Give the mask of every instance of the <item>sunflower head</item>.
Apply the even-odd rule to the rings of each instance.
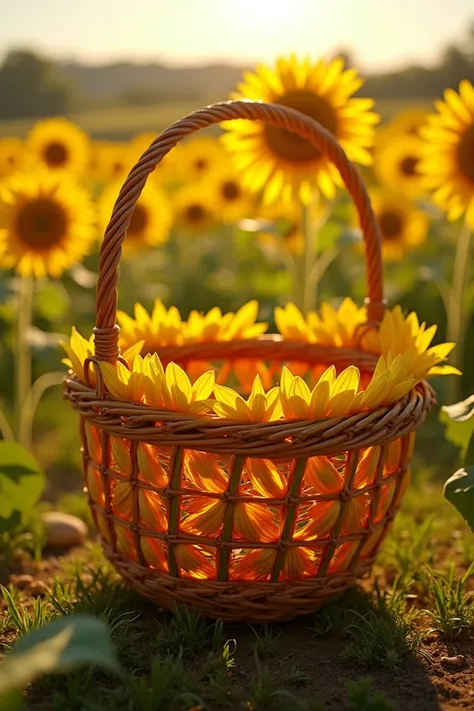
[[[426,240],[429,224],[427,215],[412,202],[398,192],[380,191],[373,191],[371,195],[372,205],[382,233],[382,249],[384,258],[390,261],[400,259],[405,252],[415,248]]]
[[[82,259],[90,250],[95,234],[95,215],[89,194],[74,183],[61,179],[53,174],[45,172],[32,175],[16,175],[3,182],[0,194],[0,265],[5,268],[14,267],[21,275],[41,277],[47,274],[57,277],[66,269]]]
[[[24,143],[21,139],[14,137],[7,137],[0,140],[0,177],[5,177],[24,168],[26,155]]]
[[[474,230],[474,88],[469,81],[463,80],[459,86],[459,92],[447,88],[444,94],[444,101],[440,100],[435,102],[437,113],[428,116],[426,125],[420,129],[420,134],[424,140],[423,158],[420,163],[419,169],[424,178],[426,188],[434,191],[433,201],[446,211],[449,220],[457,220],[464,212],[470,228]]]
[[[425,122],[428,114],[427,110],[420,107],[414,107],[397,113],[388,126],[395,132],[405,135],[419,137],[419,130]]]
[[[373,127],[379,117],[370,111],[374,102],[369,99],[351,98],[363,83],[355,69],[345,70],[343,60],[336,59],[329,63],[321,60],[316,63],[293,56],[278,59],[273,68],[261,65],[252,73],[247,73],[233,98],[247,98],[287,106],[312,117],[335,136],[351,160],[366,165],[372,161],[369,151],[373,140]],[[249,188],[257,192],[264,189],[266,201],[273,202],[281,193],[286,198],[296,196],[309,203],[315,186],[329,199],[335,195],[335,186],[340,184],[339,173],[321,152],[312,147],[310,143],[284,128],[252,122],[234,121],[223,124],[229,131],[223,138],[224,143],[235,156],[236,166],[242,171]]]
[[[173,205],[176,223],[177,227],[185,232],[198,234],[207,232],[214,226],[216,219],[215,207],[209,187],[186,185],[181,188],[174,194]]]
[[[133,164],[129,147],[125,144],[118,142],[95,142],[91,144],[89,165],[88,169],[91,177],[102,183],[113,181],[124,181]]]
[[[206,136],[205,137],[193,138],[181,144],[176,152],[179,156],[181,177],[187,181],[192,181],[196,179],[202,179],[208,176],[216,170],[221,169],[226,159],[226,154],[220,143],[217,139]]]
[[[147,183],[136,203],[131,219],[126,238],[123,243],[124,256],[129,256],[140,250],[161,245],[167,242],[172,222],[172,212],[169,200],[165,192],[153,183]],[[121,187],[120,183],[107,187],[99,201],[99,216],[101,231],[105,232],[112,213],[115,202]]]
[[[156,182],[160,185],[165,185],[176,182],[179,178],[179,174],[180,163],[178,155],[180,146],[179,146],[166,155],[152,173],[149,178],[152,182]],[[158,136],[152,132],[143,132],[134,136],[130,142],[129,153],[131,167],[137,162]]]
[[[89,140],[86,133],[75,124],[63,118],[54,118],[40,121],[35,124],[27,136],[26,147],[36,164],[49,171],[57,173],[80,174],[86,169],[89,161]]]
[[[390,132],[384,135],[384,140],[378,142],[374,155],[374,170],[380,182],[391,190],[397,190],[410,197],[416,197],[422,195],[424,191],[423,182],[418,170],[419,165],[423,152],[423,143],[421,139],[413,135]]]
[[[209,190],[212,197],[216,212],[220,220],[225,224],[234,224],[240,220],[249,216],[252,208],[252,197],[242,184],[242,180],[238,173],[228,168],[223,168],[225,169],[217,170],[209,177]]]

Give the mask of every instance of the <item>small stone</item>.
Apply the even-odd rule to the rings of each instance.
[[[10,576],[10,581],[14,586],[20,590],[24,590],[24,589],[28,588],[33,581],[33,576],[28,574],[22,574],[18,575]]]
[[[465,667],[467,663],[465,656],[461,655],[451,656],[453,657],[444,656],[439,659],[441,663],[452,667],[461,668]]]
[[[40,597],[44,596],[47,592],[48,588],[46,584],[43,580],[33,580],[29,586],[28,591],[32,596],[36,597]]]
[[[82,520],[75,516],[55,511],[43,514],[42,519],[45,528],[46,540],[46,546],[58,549],[68,549],[72,547],[82,545],[85,541],[87,534],[87,526]]]

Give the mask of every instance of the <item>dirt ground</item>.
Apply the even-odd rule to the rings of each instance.
[[[291,691],[299,700],[320,700],[323,709],[330,711],[347,709],[346,687],[348,682],[371,677],[374,691],[382,691],[397,711],[450,711],[456,709],[474,709],[474,635],[471,631],[452,642],[445,642],[429,634],[415,654],[408,656],[399,668],[389,671],[375,664],[363,669],[345,660],[343,653],[347,641],[331,634],[320,637],[314,635],[313,620],[310,616],[289,622],[272,625],[272,633],[279,636],[275,648],[263,662],[274,677],[279,678],[291,667],[296,667],[308,677],[305,682]],[[75,551],[65,558],[46,557],[40,564],[30,563],[16,566],[16,571],[8,577],[5,568],[0,582],[16,584],[18,572],[30,574],[34,577],[21,593],[21,600],[27,604],[39,595],[43,597],[51,587],[54,577],[63,570],[66,562],[79,554]],[[253,648],[256,633],[246,624],[225,624],[225,638],[236,639],[235,666],[232,670],[232,686],[244,690],[255,671]],[[155,624],[170,618],[170,613],[159,609],[144,600],[142,605],[135,599],[133,610],[139,614],[143,629],[150,629]],[[239,697],[225,705],[209,705],[208,709],[224,709],[228,711],[240,711],[244,708],[253,709],[252,705],[246,706]],[[38,698],[37,693],[29,695],[28,709],[50,709],[51,700]],[[461,667],[443,660],[462,655]],[[12,639],[11,631],[5,630],[1,641],[8,644]],[[359,589],[370,589],[374,581],[368,577]],[[102,690],[97,688],[98,701]],[[65,711],[70,708],[66,701]]]

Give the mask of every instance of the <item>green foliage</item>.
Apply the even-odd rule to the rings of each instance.
[[[461,448],[461,459],[462,463],[471,463],[466,457],[471,439],[474,432],[474,394],[466,399],[453,405],[442,407],[440,414],[440,421],[446,424],[445,437],[454,445]]]
[[[49,620],[51,616],[47,606],[40,597],[36,598],[31,611],[22,604],[17,603],[9,590],[3,586],[0,586],[7,607],[6,618],[6,623],[14,627],[18,635],[22,636],[33,630],[44,626]]]
[[[86,665],[91,665],[117,672],[119,667],[105,627],[99,620],[86,616],[58,618],[47,625],[31,631],[14,644],[11,651],[0,667],[0,708],[5,709],[21,708],[22,702],[21,689],[34,679],[46,674],[64,674],[73,669]]]
[[[215,646],[223,628],[220,622],[210,625],[203,619],[199,610],[185,605],[176,605],[172,619],[160,626],[156,642],[158,650],[162,653],[183,654],[190,656],[195,656],[201,652],[203,647],[210,645],[212,640]],[[219,632],[216,636],[216,627]]]
[[[400,512],[394,522],[394,529],[381,552],[380,559],[383,564],[398,577],[406,578],[417,577],[426,563],[432,562],[433,550],[433,530],[437,517],[433,514],[428,516],[421,522],[416,519],[411,511],[408,515]]]
[[[349,627],[353,620],[355,611],[363,614],[369,611],[371,607],[369,598],[356,589],[350,589],[342,596],[331,600],[313,615],[313,620],[310,629],[314,636],[318,638],[325,637],[329,635],[343,638],[347,636]]]
[[[474,466],[470,466],[459,470],[446,481],[444,488],[444,494],[447,500],[454,505],[470,527],[474,532]]]
[[[256,639],[253,644],[253,651],[260,657],[264,657],[272,655],[275,652],[281,633],[275,634],[273,628],[267,624],[263,624],[259,631],[250,625],[252,630],[255,635]]]
[[[215,649],[208,656],[203,667],[201,680],[206,682],[208,689],[208,693],[213,700],[218,704],[223,705],[233,695],[232,682],[232,671],[236,665],[234,656],[237,645],[236,640],[227,640],[221,649]]]
[[[56,579],[53,583],[53,588],[50,597],[51,604],[59,614],[66,615],[78,613],[98,616],[107,615],[112,608],[116,614],[134,609],[135,594],[118,581],[116,575],[111,569],[101,558],[97,566],[85,565],[80,562],[60,580]]]
[[[434,606],[423,611],[431,620],[433,624],[431,631],[439,632],[446,640],[452,640],[464,630],[469,629],[474,621],[474,612],[471,595],[468,590],[469,582],[474,572],[474,561],[461,577],[456,577],[454,566],[451,565],[448,576],[437,573],[429,569],[426,585],[428,595]]]
[[[444,488],[444,494],[446,498],[459,512],[474,532],[474,394],[465,400],[454,405],[442,408],[440,419],[447,423],[446,432],[447,439],[461,448],[461,457],[464,468],[457,470],[446,482]]]
[[[0,441],[0,533],[11,530],[21,522],[22,514],[29,512],[33,507],[44,489],[45,481],[44,475],[33,456],[17,443]]]
[[[138,679],[131,677],[129,684],[130,689],[129,696],[129,703],[126,708],[130,711],[168,711],[182,709],[188,709],[192,706],[197,707],[204,706],[204,702],[196,692],[196,681],[184,671],[181,655],[176,658],[169,656],[163,658],[159,656],[153,659],[150,674],[148,678],[143,677]]]
[[[254,655],[256,668],[257,672],[251,686],[251,708],[257,711],[261,709],[275,709],[298,708],[298,702],[294,695],[284,689],[279,685],[280,681],[277,675],[272,674],[267,666],[262,665],[256,652]]]
[[[403,618],[397,615],[389,616],[377,614],[374,610],[364,615],[354,612],[355,621],[350,624],[348,630],[350,640],[344,650],[343,655],[346,660],[365,667],[376,666],[382,666],[392,671],[400,667],[402,663],[408,655],[416,651],[421,641],[421,635],[414,631],[409,623]]]
[[[42,285],[35,295],[35,310],[38,316],[50,322],[56,322],[61,320],[67,313],[71,305],[71,299],[64,285],[59,281],[48,281]]]
[[[38,514],[38,511],[34,509],[28,514],[23,516],[23,520],[16,526],[8,530],[0,533],[0,562],[8,566],[12,566],[15,560],[19,558],[23,560],[35,559],[37,561],[41,560],[42,552],[45,542],[45,533],[44,526]]]
[[[304,672],[300,669],[294,665],[293,665],[284,672],[284,681],[286,685],[293,686],[301,686],[307,683],[310,679],[309,675]]]
[[[393,711],[393,705],[388,701],[383,693],[379,692],[372,693],[372,681],[368,678],[364,678],[354,682],[348,682],[347,686],[347,690],[349,706],[349,711]]]

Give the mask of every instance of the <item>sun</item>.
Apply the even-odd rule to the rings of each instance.
[[[302,8],[306,0],[292,0],[292,2],[284,2],[281,0],[239,0],[236,2],[232,3],[232,12],[237,22],[248,27],[249,23],[274,30],[284,26],[287,23],[296,18],[298,13]]]

